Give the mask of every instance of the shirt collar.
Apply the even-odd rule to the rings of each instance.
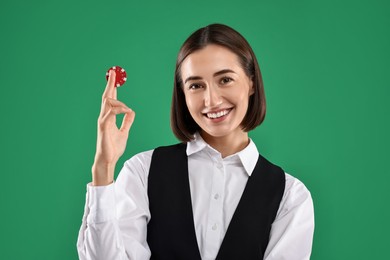
[[[195,133],[194,138],[192,141],[187,143],[187,147],[186,150],[187,156],[189,156],[202,150],[208,146],[209,146],[203,139],[200,135],[199,133]]]
[[[250,139],[248,146],[244,148],[244,149],[237,153],[224,158],[225,161],[233,157],[238,157],[248,175],[251,176],[252,173],[256,165],[258,160],[259,154],[258,150],[254,142]],[[194,136],[194,140],[188,142],[186,150],[187,156],[197,153],[207,148],[215,151],[215,149],[208,145],[202,138],[198,132]]]
[[[250,139],[249,145],[246,147],[241,151],[237,153],[248,175],[251,176],[252,173],[257,163],[259,157],[259,153],[257,148],[254,142]]]

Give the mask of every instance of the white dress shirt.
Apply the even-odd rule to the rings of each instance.
[[[86,205],[77,243],[78,254],[81,260],[103,259],[108,260],[144,260],[149,259],[151,254],[146,240],[147,226],[150,216],[147,191],[149,169],[153,150],[138,154],[126,161],[115,183],[107,186],[97,186],[87,185]],[[233,155],[223,158],[220,153],[211,147],[197,134],[195,140],[188,143],[187,148],[190,187],[196,235],[201,256],[203,260],[210,260],[215,259],[231,219],[245,187],[248,178],[256,165],[259,153],[252,139],[245,149]],[[286,173],[286,187],[275,220],[272,225],[269,243],[264,256],[265,260],[305,260],[310,258],[314,228],[314,213],[312,199],[310,193],[302,182]]]

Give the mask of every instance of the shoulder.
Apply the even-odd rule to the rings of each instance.
[[[140,168],[147,168],[149,167],[154,149],[146,151],[142,152],[141,152],[133,156],[125,162],[124,167],[131,168],[135,168],[133,167]]]
[[[186,144],[181,143],[177,143],[179,144],[175,144],[166,146],[155,147],[157,148],[149,150],[142,152],[141,152],[133,156],[125,162],[124,167],[130,169],[136,168],[140,170],[142,170],[148,172],[154,154],[167,152],[168,151],[173,151],[182,149],[186,147]]]
[[[142,152],[139,153],[133,156],[125,162],[121,172],[132,173],[136,173],[143,174],[147,176],[149,172],[151,163],[154,155],[159,154],[166,154],[166,152],[180,150],[184,149],[185,151],[186,144],[181,143],[177,143],[179,144],[175,144],[166,146],[161,146],[154,149],[149,150]]]
[[[286,182],[286,193],[293,194],[305,194],[306,196],[310,196],[310,193],[306,186],[304,185],[302,181],[301,181],[297,178],[285,172]]]
[[[130,159],[126,160],[117,178],[117,182],[125,182],[133,181],[136,179],[142,182],[147,187],[148,178],[153,158],[157,155],[161,156],[165,156],[177,150],[185,150],[186,144],[180,143],[178,144],[163,146],[157,147],[157,148],[141,152],[131,157]]]
[[[279,178],[285,178],[286,173],[284,171],[281,167],[273,163],[259,153],[259,157],[258,162],[264,166],[267,171],[267,172],[271,172],[273,174],[278,174],[279,176]]]
[[[312,211],[313,205],[311,194],[307,187],[297,178],[293,176],[288,173],[285,173],[286,182],[285,183],[285,189],[284,193],[279,209],[277,216],[281,217],[296,209],[300,207],[305,208]]]
[[[153,153],[161,153],[170,152],[181,151],[185,150],[187,146],[186,143],[176,143],[178,144],[174,144],[165,146],[161,146],[154,149]]]
[[[147,187],[147,180],[152,156],[154,149],[142,152],[141,152],[131,157],[130,159],[126,160],[117,178],[116,182],[117,186],[122,183],[125,186],[129,185],[132,183],[138,183],[140,182],[143,186]]]

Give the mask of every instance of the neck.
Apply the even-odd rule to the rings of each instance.
[[[203,131],[200,134],[204,140],[208,144],[219,152],[221,153],[222,157],[223,158],[236,153],[242,150],[249,144],[249,140],[248,133],[244,132],[217,137],[216,136],[212,136]]]

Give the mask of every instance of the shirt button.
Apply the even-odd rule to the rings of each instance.
[[[217,224],[216,223],[212,226],[212,230],[215,230],[213,231],[217,230]]]
[[[214,195],[214,198],[215,200],[219,199],[219,194],[218,193]]]
[[[218,169],[222,169],[223,167],[224,166],[220,163],[217,163],[217,167]]]

